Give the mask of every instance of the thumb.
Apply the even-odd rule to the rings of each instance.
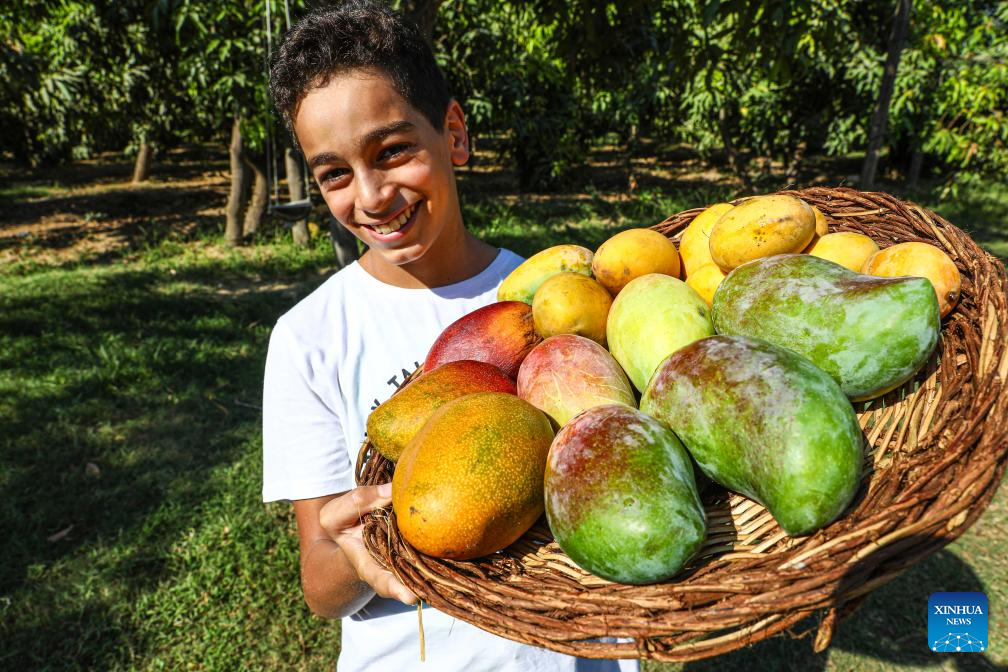
[[[391,501],[391,482],[373,486],[361,486],[349,491],[343,495],[332,500],[325,505],[320,512],[320,524],[332,537],[344,530],[358,526],[362,518],[376,509],[388,506]]]

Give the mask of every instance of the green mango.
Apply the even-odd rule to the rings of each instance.
[[[874,398],[906,382],[927,362],[939,339],[940,321],[938,302],[931,282],[924,278],[885,278],[858,274],[830,261],[808,255],[779,255],[752,261],[736,268],[724,279],[713,297],[712,318],[717,333],[761,338],[804,355],[832,376],[849,398],[856,401]]]
[[[836,519],[849,505],[859,485],[863,455],[862,432],[852,406],[834,380],[805,357],[765,341],[743,337],[715,336],[694,342],[672,354],[659,366],[641,400],[641,410],[668,425],[683,443],[703,472],[711,479],[764,505],[788,535],[798,535],[812,532]]]
[[[622,289],[613,302],[607,318],[606,333],[610,353],[622,367],[637,390],[643,391],[656,368],[668,355],[686,344],[715,333],[707,303],[695,290],[679,279],[656,273],[643,275],[632,280]]]

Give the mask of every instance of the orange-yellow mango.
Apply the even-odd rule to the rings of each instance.
[[[828,224],[824,214],[815,206],[811,206],[815,216],[815,232],[811,240],[802,253],[810,253],[810,251],[820,238],[828,234]]]
[[[590,339],[602,345],[606,346],[606,323],[612,299],[609,291],[595,280],[579,273],[560,273],[546,280],[535,293],[532,304],[533,320],[537,333],[544,338],[560,334],[576,334]]]
[[[601,245],[595,253],[592,262],[592,272],[596,280],[615,297],[630,280],[651,273],[656,273],[678,277],[680,272],[679,252],[672,241],[662,234],[652,229],[636,228],[617,233]]]
[[[726,213],[735,207],[729,203],[718,203],[711,206],[695,217],[693,221],[687,226],[680,239],[679,251],[682,258],[682,264],[686,277],[702,266],[714,262],[710,255],[709,240],[711,231],[715,223]]]
[[[491,554],[508,546],[524,533],[544,512],[543,483],[547,456],[554,434],[550,421],[541,411],[514,395],[492,392],[466,395],[447,403],[436,411],[402,453],[392,478],[392,503],[400,533],[417,550],[436,557],[464,560]]]
[[[868,236],[854,232],[835,232],[821,237],[808,251],[808,254],[835,262],[855,272],[860,273],[867,259],[879,251],[878,245]]]
[[[907,242],[894,245],[876,253],[867,260],[860,272],[865,274],[884,277],[914,276],[928,278],[936,292],[941,316],[946,316],[959,300],[961,285],[961,276],[953,261],[944,251],[932,245],[921,242]]]
[[[712,305],[714,294],[726,275],[717,265],[712,262],[703,266],[698,269],[686,279],[686,284],[699,294],[706,302],[708,306]]]
[[[735,207],[723,215],[712,228],[710,239],[710,253],[713,260],[723,270],[727,272],[749,261],[780,254],[801,252],[808,244],[815,233],[815,214],[810,206],[799,198],[790,195],[776,194],[753,198]]]

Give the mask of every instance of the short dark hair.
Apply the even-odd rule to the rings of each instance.
[[[375,69],[386,75],[400,95],[426,118],[436,130],[441,130],[447,108],[451,98],[447,83],[430,48],[415,25],[385,5],[371,0],[349,0],[338,5],[315,9],[306,15],[287,32],[270,65],[270,93],[289,130],[293,133],[293,115],[297,106],[310,90],[327,85],[332,77],[355,69]]]

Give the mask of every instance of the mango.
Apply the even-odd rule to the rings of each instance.
[[[605,346],[606,342],[606,321],[612,302],[611,294],[600,284],[590,277],[576,273],[564,272],[548,278],[536,292],[532,305],[532,311],[535,329],[543,338],[560,334],[578,334]]]
[[[601,405],[582,413],[558,433],[550,447],[544,481],[547,520],[558,544],[578,566],[597,576],[624,584],[646,584],[667,579],[678,573],[701,546],[706,533],[706,521],[689,456],[676,436],[666,426],[636,409],[621,405]]]
[[[859,484],[863,454],[861,430],[854,410],[837,383],[805,357],[762,340],[733,336],[717,336],[698,341],[674,353],[659,367],[642,398],[641,410],[667,424],[684,444],[702,471],[711,479],[764,505],[788,535],[805,535],[834,521],[850,505]]]
[[[747,261],[784,253],[798,253],[806,247],[815,233],[815,214],[810,206],[799,198],[787,195],[766,195],[752,198],[738,205],[723,215],[715,224],[710,235],[710,251],[712,259],[726,273]]]
[[[407,445],[435,411],[446,403],[461,396],[478,392],[498,392],[510,394],[518,394],[514,381],[496,367],[487,363],[470,360],[462,360],[447,363],[429,372],[422,373],[390,398],[373,410],[367,419],[367,434],[370,441],[380,453],[395,463]]]
[[[712,262],[697,269],[686,280],[686,284],[696,291],[704,300],[709,307],[712,304],[715,291],[726,276],[726,275],[717,265]]]
[[[955,264],[945,252],[936,246],[921,242],[908,242],[897,244],[880,251],[865,261],[861,272],[869,275],[887,277],[915,276],[927,278],[934,288],[939,304],[940,313],[943,318],[952,310],[959,300],[961,287],[961,276]]]
[[[828,235],[828,223],[823,213],[816,206],[810,206],[814,212],[815,218],[815,229],[813,237],[802,251],[804,253],[810,253],[810,251],[821,237]]]
[[[487,305],[469,313],[451,324],[441,333],[432,346],[423,365],[423,370],[429,372],[448,362],[467,359],[486,362],[497,367],[512,379],[516,377],[521,363],[530,350],[542,340],[536,332],[531,307],[521,301],[507,301]]]
[[[836,232],[821,237],[807,250],[808,254],[834,262],[854,272],[860,272],[868,258],[879,250],[878,245],[868,236],[854,232]]]
[[[757,260],[736,268],[727,276],[715,294],[712,308],[713,320],[718,333],[761,338],[804,355],[833,377],[852,401],[873,398],[907,381],[928,360],[938,341],[940,324],[937,300],[929,282],[921,278],[880,278],[854,273],[835,263],[809,255],[781,255]]]
[[[630,383],[623,371],[607,350],[594,341],[577,335],[565,334],[548,337],[530,352],[520,368],[517,381],[517,395],[544,412],[559,427],[566,425],[572,418],[587,409],[596,406],[616,403],[636,408],[636,400]]]
[[[674,243],[662,234],[652,229],[638,228],[623,231],[616,234],[603,243],[594,254],[592,265],[592,272],[596,280],[615,297],[630,280],[652,272],[678,277],[680,273],[680,264],[679,253]]]
[[[590,276],[594,252],[584,247],[568,244],[564,244],[551,247],[541,251],[529,258],[513,270],[498,287],[498,301],[521,301],[531,305],[536,292],[545,280],[559,273],[572,272]]]
[[[718,203],[709,207],[694,218],[684,231],[680,239],[679,249],[682,260],[682,266],[687,277],[701,267],[709,263],[714,263],[710,253],[709,242],[711,230],[720,217],[735,207],[729,203]]]
[[[709,308],[703,298],[683,281],[665,275],[649,274],[631,281],[614,300],[607,322],[606,329],[609,350],[638,390],[643,391],[656,368],[672,352],[700,338],[715,334]]]
[[[418,551],[435,557],[462,560],[488,555],[508,546],[528,530],[544,511],[543,482],[547,454],[554,434],[547,416],[527,402],[513,395],[491,392],[468,394],[449,402],[437,410],[405,449],[396,467],[392,481],[392,504],[400,534]]]

